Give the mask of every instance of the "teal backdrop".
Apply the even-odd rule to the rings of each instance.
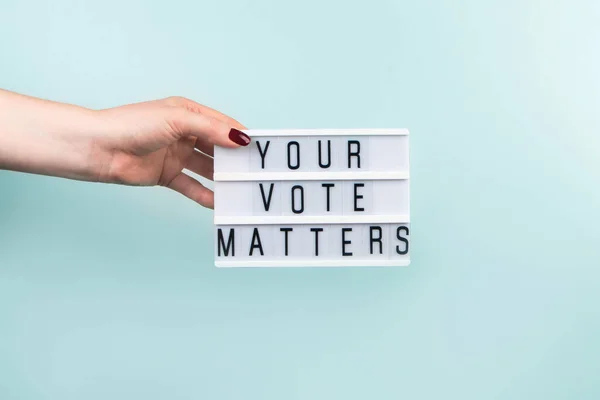
[[[405,127],[411,130],[412,265],[407,268],[300,269],[216,269],[213,265],[212,213],[169,190],[92,184],[0,171],[0,396],[1,400],[212,399],[591,399],[600,398],[600,51],[600,3],[594,0],[324,1],[231,0],[217,1],[150,1],[0,0],[0,88],[98,109],[173,95],[186,96],[228,113],[252,128],[312,128]]]

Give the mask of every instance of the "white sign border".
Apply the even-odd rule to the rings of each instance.
[[[253,172],[241,173],[215,172],[213,181],[304,180],[353,180],[358,178],[364,180],[410,180],[410,163],[407,172],[372,171],[362,172],[354,172],[346,171],[329,173],[313,172],[296,173],[282,172]],[[245,267],[250,268],[289,268],[352,267],[406,267],[410,265],[412,258],[391,260],[387,259],[369,259],[348,260],[344,259],[330,260],[308,260],[304,259],[294,260],[215,260],[214,265],[219,268]],[[358,217],[354,216],[350,217],[340,216],[330,217],[331,221],[325,222],[323,216],[310,216],[290,218],[285,216],[275,216],[267,218],[263,216],[225,217],[214,217],[214,227],[232,225],[269,225],[282,223],[287,224],[309,224],[316,222],[331,224],[346,223],[385,223],[410,224],[410,215],[394,216],[371,215]],[[242,130],[252,138],[271,137],[304,137],[327,136],[409,136],[409,129],[393,129],[377,128],[363,129],[353,128],[349,129],[254,129]]]

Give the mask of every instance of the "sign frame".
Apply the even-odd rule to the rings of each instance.
[[[252,138],[249,148],[227,149],[215,147],[214,159],[215,165],[214,180],[215,198],[214,228],[215,267],[317,267],[406,266],[410,265],[410,175],[409,131],[405,129],[258,129],[243,131]],[[227,208],[226,203],[240,199],[224,198],[220,190],[222,181],[229,184],[269,182],[303,182],[400,181],[406,182],[406,188],[402,195],[406,212],[337,215],[310,214],[286,215],[254,215],[251,210],[245,210],[245,215],[235,214],[232,207]],[[222,250],[225,255],[225,229],[287,226],[299,228],[318,225],[333,229],[344,230],[341,235],[352,231],[351,226],[360,226],[356,230],[365,233],[361,229],[368,226],[385,226],[386,233],[396,229],[396,236],[387,238],[390,242],[387,246],[388,257],[348,257],[344,254],[337,257],[318,258],[318,242],[314,243],[316,255],[296,258],[287,254],[287,232],[285,232],[286,244],[286,255],[264,257],[261,239],[258,259],[251,249],[249,255],[233,259],[220,256]],[[374,137],[402,137],[404,148],[374,146],[372,150],[379,151],[364,159],[382,163],[381,159],[391,160],[395,157],[377,157],[382,152],[389,154],[398,153],[391,170],[382,164],[374,171],[369,165],[361,170],[317,170],[270,169],[265,167],[265,149],[255,142],[261,139],[288,140],[287,160],[289,167],[294,167],[290,161],[290,148],[297,151],[297,165],[300,166],[301,152],[300,139],[318,141],[321,152],[321,139],[326,140],[331,148],[330,140],[348,140],[348,169],[352,165],[350,137],[368,139]],[[250,168],[250,153],[255,143],[262,160],[262,170],[252,170],[257,164]],[[370,254],[374,254],[373,243],[378,241],[371,227]],[[396,258],[389,257],[391,242],[396,247]],[[257,233],[255,228],[250,246],[259,247],[255,241]],[[297,138],[294,146],[289,146],[292,138]],[[382,253],[383,245],[379,237],[379,246]],[[329,147],[329,163],[332,156]],[[315,237],[318,241],[318,231]]]

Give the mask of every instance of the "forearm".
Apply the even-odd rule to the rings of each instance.
[[[213,160],[214,146],[233,148],[250,145],[251,138],[240,130],[247,129],[234,119],[208,107],[182,97],[174,97],[127,105],[96,111],[71,105],[42,100],[0,90],[0,169],[4,169],[80,180],[143,186],[159,185],[168,187],[207,207],[213,208],[214,197],[212,192],[183,170],[188,170],[205,178],[212,179],[214,168]]]
[[[102,162],[97,160],[94,139],[89,133],[96,121],[95,112],[84,108],[27,97],[0,89],[0,169],[7,169],[17,171],[91,181],[96,181],[101,174]]]

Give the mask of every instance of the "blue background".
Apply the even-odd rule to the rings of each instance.
[[[0,0],[0,87],[28,94],[98,108],[175,95],[186,96],[228,113],[252,128],[406,127],[411,130],[412,225],[412,266],[394,269],[215,269],[212,263],[212,213],[166,189],[119,187],[0,172],[0,399],[397,399],[404,398],[517,399],[599,398],[600,336],[600,155],[600,52],[600,3],[592,0],[412,1],[151,1]]]

